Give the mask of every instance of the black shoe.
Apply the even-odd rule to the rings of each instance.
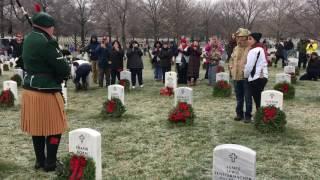
[[[252,122],[251,117],[246,117],[244,121],[244,123],[251,123]]]
[[[55,171],[55,170],[57,166],[55,161],[51,163],[47,162],[45,163],[44,167],[44,171],[49,172]]]
[[[35,169],[37,170],[41,168],[44,168],[44,162],[39,162],[37,160],[34,166]]]
[[[243,117],[237,116],[233,119],[236,121],[240,121],[243,120]]]

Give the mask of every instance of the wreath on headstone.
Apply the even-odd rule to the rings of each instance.
[[[92,158],[90,158],[83,156],[71,153],[63,157],[61,162],[63,166],[57,166],[56,172],[57,174],[57,180],[63,180],[67,179],[72,180],[83,180],[81,179],[88,180],[95,180],[95,163]]]
[[[3,71],[9,71],[9,65],[7,64],[3,64]]]
[[[17,75],[19,74],[15,74],[10,78],[11,80],[16,82],[18,87],[20,87],[22,84],[22,80],[21,76]]]
[[[14,102],[15,98],[14,95],[10,89],[6,90],[5,90],[1,92],[0,97],[0,107],[12,107],[14,106]]]
[[[274,90],[276,90],[282,92],[284,96],[284,99],[293,99],[295,95],[295,90],[294,86],[293,86],[290,84],[286,82],[281,82],[283,83],[279,83],[274,86]]]
[[[10,69],[11,68],[13,68],[13,64],[14,66],[13,62],[9,62]]]
[[[125,112],[126,111],[126,107],[123,104],[119,98],[112,98],[111,100],[107,100],[107,101],[103,103],[102,115],[105,117],[113,117],[118,118],[122,116]]]
[[[226,81],[219,81],[214,85],[213,92],[213,96],[216,97],[229,97],[231,96],[232,88],[230,84]]]
[[[292,73],[288,74],[291,76],[291,82],[292,84],[296,84],[297,82],[297,78],[296,73]]]
[[[170,96],[174,95],[174,89],[171,87],[164,87],[160,89],[160,95],[165,96]]]
[[[259,108],[255,115],[254,120],[254,124],[256,128],[257,129],[261,132],[265,133],[274,132],[282,132],[285,130],[285,126],[287,122],[286,119],[286,115],[283,111],[278,108],[274,106],[265,106],[267,107],[263,107]]]
[[[193,106],[184,102],[178,102],[177,106],[172,109],[169,114],[168,121],[172,123],[184,123],[189,125],[193,123],[195,116],[196,118],[194,111],[192,107]]]
[[[125,91],[128,92],[130,91],[130,81],[127,79],[121,79],[119,82],[120,85],[123,86]]]

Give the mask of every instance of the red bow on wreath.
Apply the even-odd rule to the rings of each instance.
[[[6,90],[4,91],[3,91],[1,96],[0,97],[0,102],[6,104],[8,104],[10,101],[10,90]]]
[[[288,93],[289,89],[289,85],[288,84],[284,84],[282,87],[282,92],[284,93]]]
[[[86,160],[83,156],[79,156],[75,155],[70,159],[70,169],[72,173],[69,179],[70,180],[81,180],[83,176],[84,169],[86,165]]]
[[[163,87],[165,88],[161,88],[160,91],[160,95],[166,96],[170,96],[174,94],[173,89],[174,88],[168,87]]]
[[[108,102],[106,106],[106,111],[109,113],[113,113],[115,109],[116,105],[116,102],[112,100],[108,101]]]
[[[268,123],[274,119],[277,113],[277,109],[274,107],[267,107],[263,109],[264,113],[263,121],[266,123]]]

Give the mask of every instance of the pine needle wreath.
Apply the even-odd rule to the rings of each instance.
[[[127,79],[121,79],[119,83],[122,87],[123,86],[125,91],[128,92],[130,91],[130,81]]]
[[[106,118],[111,117],[118,118],[122,116],[126,111],[126,107],[123,104],[119,98],[112,98],[111,100],[107,100],[107,101],[103,103],[102,115]]]
[[[231,96],[232,88],[230,84],[226,81],[219,81],[214,85],[213,92],[213,96],[216,97],[229,97]]]
[[[176,107],[171,110],[169,114],[168,121],[174,123],[182,123],[190,125],[193,124],[194,118],[196,117],[193,109],[192,106],[184,102],[179,102]]]
[[[278,108],[274,106],[266,106],[268,107],[263,107],[259,108],[255,115],[254,120],[254,124],[257,130],[258,129],[260,132],[265,133],[278,132],[282,132],[285,130],[285,126],[287,122],[286,119],[286,114]]]
[[[10,62],[9,64],[10,68],[13,68],[13,64],[14,66],[13,62]]]
[[[297,77],[295,73],[290,73],[291,78],[291,82],[292,84],[296,84],[297,82]]]
[[[56,180],[60,180],[71,179],[70,177],[74,174],[73,172],[74,166],[72,161],[77,160],[77,159],[80,160],[80,159],[85,161],[85,165],[83,169],[82,168],[83,172],[82,177],[78,179],[91,180],[95,180],[95,172],[96,166],[95,168],[95,163],[92,158],[81,156],[71,153],[67,154],[69,155],[64,156],[61,160],[62,166],[57,166],[56,172],[57,174]],[[76,175],[79,175],[79,170],[78,168],[78,174]]]
[[[276,90],[282,92],[284,96],[284,99],[293,99],[295,96],[295,90],[294,86],[293,86],[290,84],[286,82],[281,82],[283,83],[279,83],[274,86],[274,90]]]
[[[7,64],[3,64],[3,71],[9,71],[9,65]]]
[[[11,90],[5,90],[1,92],[0,97],[0,107],[12,107],[14,106],[14,102],[15,98],[14,95]]]
[[[22,84],[22,80],[21,76],[20,76],[17,74],[14,75],[10,78],[11,80],[16,82],[18,87],[20,87]]]

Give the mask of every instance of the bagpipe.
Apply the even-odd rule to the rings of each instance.
[[[27,20],[30,26],[32,27],[32,23],[31,18],[28,13],[22,5],[19,0],[16,0],[16,2],[18,6],[22,12],[24,16]],[[41,9],[45,12],[46,12],[47,4],[48,3],[44,0],[40,0],[40,5],[38,2],[35,6],[35,10],[36,12],[40,12],[41,10]],[[12,6],[14,5],[12,1],[12,0],[11,1]]]

